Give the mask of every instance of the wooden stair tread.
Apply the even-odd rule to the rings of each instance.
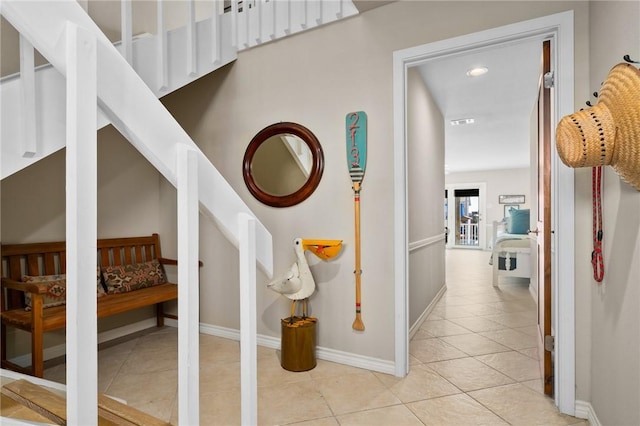
[[[48,420],[60,425],[66,425],[66,399],[42,387],[22,379],[4,385],[1,390],[2,396],[3,415],[19,415],[21,419],[42,421],[43,419]],[[98,425],[102,426],[119,425],[133,425],[166,426],[170,424],[134,408],[113,399],[103,394],[98,394]],[[18,408],[16,404],[4,400],[8,398],[30,409],[35,415],[31,418],[26,419],[22,416],[29,414]],[[9,411],[5,412],[5,405]]]
[[[0,396],[0,411],[3,417],[42,423],[49,423],[49,419],[46,418],[22,404],[2,393]]]
[[[21,379],[7,384],[2,387],[1,392],[5,395],[22,404],[44,417],[57,424],[66,424],[66,400],[50,391],[25,380]]]
[[[118,422],[115,424],[136,425],[163,426],[170,426],[170,423],[165,422],[139,410],[115,400],[103,394],[98,394],[98,405],[99,415],[107,419]]]

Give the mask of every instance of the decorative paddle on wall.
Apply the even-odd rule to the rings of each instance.
[[[346,144],[347,160],[350,176],[353,184],[355,213],[355,269],[354,269],[356,289],[356,317],[353,323],[352,328],[359,331],[364,331],[365,327],[361,317],[361,277],[360,222],[360,191],[366,165],[367,115],[362,111],[348,113],[346,116]]]

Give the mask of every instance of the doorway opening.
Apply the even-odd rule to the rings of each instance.
[[[407,206],[407,169],[406,160],[407,144],[405,107],[406,103],[406,76],[409,68],[439,57],[485,48],[489,46],[531,38],[552,40],[554,54],[552,60],[555,69],[556,93],[551,120],[553,129],[562,116],[573,113],[573,55],[574,49],[573,26],[573,11],[553,15],[394,52],[394,215],[396,219],[394,230],[395,296],[396,321],[395,328],[396,375],[405,376],[409,369],[408,277],[409,273]],[[556,393],[555,402],[562,413],[575,414],[575,365],[574,248],[574,192],[573,171],[561,166],[558,156],[554,153],[551,164],[552,200],[552,227],[554,231],[552,245],[553,283],[563,282],[563,286],[553,285],[554,313],[554,334],[556,338],[556,348],[554,356]]]
[[[447,248],[464,248],[481,249],[485,247],[486,235],[486,227],[484,226],[486,189],[485,183],[471,183],[469,184],[455,184],[447,185],[445,189],[445,206],[446,211],[445,224],[445,228],[448,235],[446,244]]]

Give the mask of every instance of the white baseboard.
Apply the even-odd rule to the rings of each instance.
[[[434,308],[435,306],[440,300],[446,291],[447,290],[446,283],[445,283],[425,310],[411,327],[409,331],[409,340],[411,340],[418,331],[422,325]]]
[[[395,365],[393,361],[383,360],[328,348],[316,347],[316,358],[323,360],[365,369],[390,374],[395,374]],[[238,341],[240,340],[240,334],[238,330],[206,324],[200,323],[200,333],[231,339]],[[257,335],[257,345],[278,350],[281,346],[281,342],[280,338],[261,335]]]
[[[534,284],[530,282],[529,287],[529,291],[533,298],[533,300],[537,302],[538,298],[537,288],[533,288],[536,286]]]
[[[316,358],[324,360],[389,374],[395,374],[395,365],[393,361],[384,360],[322,347],[316,347]],[[103,332],[98,335],[98,343],[104,343],[137,332],[156,327],[156,317],[141,321]],[[207,334],[239,341],[241,336],[239,330],[200,323],[200,333]],[[66,344],[61,344],[44,349],[44,359],[47,360],[66,355]],[[257,340],[258,345],[274,349],[280,349],[280,338],[258,335]],[[12,362],[25,367],[31,364],[31,354],[28,353],[12,359]],[[178,321],[165,317],[165,326],[178,327]]]
[[[151,328],[156,326],[156,318],[154,317],[103,332],[98,334],[98,343],[104,343],[137,332]],[[43,355],[45,361],[63,356],[66,354],[66,344],[60,344],[52,347],[45,348]],[[25,368],[31,364],[31,352],[11,359],[10,361]]]
[[[602,426],[602,424],[599,420],[592,405],[588,402],[579,400],[576,400],[575,405],[575,417],[586,419],[588,420],[591,426]]]

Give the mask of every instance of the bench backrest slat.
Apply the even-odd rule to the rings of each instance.
[[[119,247],[115,248],[112,248],[113,256],[113,264],[117,266],[118,266],[122,265],[121,250],[123,250]]]
[[[21,279],[22,273],[22,265],[21,258],[20,256],[16,256],[15,255],[9,257],[9,277],[12,279],[17,280]]]
[[[39,258],[41,257],[37,254],[29,254],[27,257],[27,274],[30,275],[46,275],[40,273]]]
[[[44,256],[44,266],[46,274],[47,275],[51,275],[55,273],[56,269],[56,255],[52,253],[45,253]]]
[[[66,250],[59,253],[59,260],[60,270],[60,274],[66,274]]]
[[[110,265],[109,252],[109,251],[105,249],[105,250],[100,249],[100,265]]]
[[[131,248],[132,247],[126,247],[124,251],[124,260],[125,264],[128,264],[137,263],[132,261]]]

